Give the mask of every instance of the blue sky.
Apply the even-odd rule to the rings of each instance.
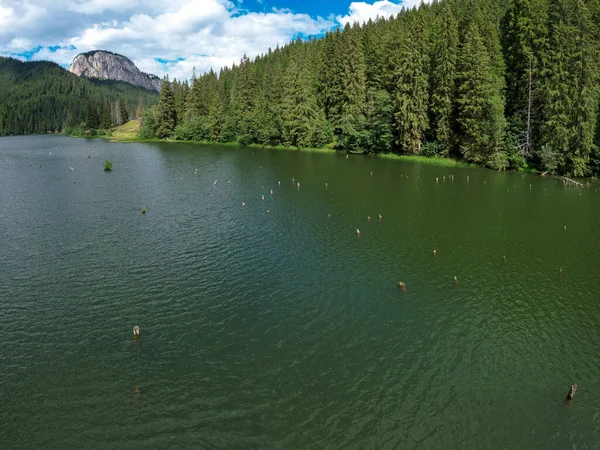
[[[262,3],[255,0],[243,0],[241,7],[246,8],[252,11],[269,11],[274,7],[280,9],[289,9],[293,11],[306,13],[312,16],[317,16],[326,17],[330,15],[347,15],[351,1],[341,0],[323,0],[319,1],[313,0],[264,0]],[[401,3],[396,1],[393,3]]]
[[[17,57],[26,60],[52,60],[66,67],[78,53],[96,49],[105,49],[128,56],[142,70],[162,76],[166,74],[181,79],[189,78],[193,67],[200,73],[237,62],[244,54],[253,57],[273,47],[287,43],[296,36],[319,35],[330,29],[355,21],[361,22],[377,16],[387,16],[399,12],[402,6],[411,7],[419,4],[421,0],[366,0],[362,1],[340,0],[71,0],[0,0],[0,55]]]

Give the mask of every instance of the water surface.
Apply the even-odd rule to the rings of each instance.
[[[440,167],[363,157],[179,144],[124,144],[50,136],[0,138],[0,440],[3,448],[208,448],[212,449],[515,448],[597,448],[600,441],[600,340],[600,194],[594,189],[567,189],[555,180],[514,173]],[[580,385],[575,402],[565,406],[564,398],[571,383]],[[141,341],[133,341],[132,326],[141,326]],[[113,172],[103,172],[104,160],[113,160]],[[406,293],[398,289],[398,281],[407,283]]]

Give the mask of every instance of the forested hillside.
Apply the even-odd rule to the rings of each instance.
[[[298,40],[253,59],[243,58],[238,65],[192,78],[191,83],[165,82],[155,113],[146,115],[140,136],[308,147],[332,146],[340,150],[447,156],[499,169],[518,168],[532,162],[542,170],[579,176],[598,173],[600,158],[598,128],[600,26],[600,0],[443,0],[402,12],[388,20],[380,19],[335,30],[318,39]]]
[[[58,131],[77,126],[87,121],[90,128],[107,128],[114,124],[119,124],[134,116],[139,105],[153,106],[157,101],[157,94],[120,82],[82,79],[52,62],[22,62],[15,59],[0,57],[0,135],[42,133]]]

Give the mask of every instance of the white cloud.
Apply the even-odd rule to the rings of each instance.
[[[11,8],[7,8],[0,6],[0,24],[2,24],[2,22],[6,20],[7,21],[10,16],[11,16],[13,11]]]
[[[401,8],[411,8],[420,4],[422,0],[404,0],[399,3],[395,3],[387,0],[382,0],[373,2],[372,4],[364,2],[351,2],[349,9],[349,14],[344,16],[338,15],[335,20],[344,26],[347,23],[353,24],[355,22],[362,23],[367,21],[379,17],[389,18],[390,16],[395,15],[403,9]],[[427,3],[429,0],[425,0]]]
[[[143,70],[161,76],[168,72],[171,77],[188,78],[194,66],[199,74],[212,68],[218,71],[220,67],[238,62],[244,53],[251,57],[265,52],[271,47],[286,44],[296,34],[313,35],[322,33],[335,25],[332,21],[319,18],[313,18],[306,14],[296,14],[289,11],[275,11],[267,13],[255,13],[237,14],[231,3],[217,0],[204,0],[200,9],[196,1],[182,2],[178,9],[153,16],[149,14],[134,14],[127,20],[111,26],[94,25],[85,29],[78,35],[64,42],[76,47],[80,51],[91,49],[106,49],[127,55]],[[165,64],[157,63],[156,58],[171,61]]]
[[[32,59],[48,59],[67,66],[78,53],[96,49],[108,50],[128,56],[141,70],[161,76],[167,73],[173,78],[189,78],[194,66],[199,74],[212,68],[217,71],[223,66],[235,63],[245,54],[251,58],[279,45],[283,45],[298,35],[319,35],[339,24],[394,14],[401,10],[402,5],[385,0],[380,0],[373,3],[351,2],[347,16],[323,18],[289,10],[273,8],[270,12],[250,12],[238,9],[241,1],[216,0],[53,0],[0,0],[0,54],[16,54],[42,46]],[[414,6],[420,0],[404,0],[404,6]],[[158,59],[168,62],[162,64]]]
[[[23,38],[14,38],[8,45],[8,49],[15,51],[19,51],[28,50],[32,48],[33,46],[32,42],[30,40]]]
[[[72,1],[67,7],[69,10],[85,14],[98,14],[103,13],[106,11],[125,11],[130,9],[135,6],[137,2],[133,1],[115,0],[87,0],[83,1]]]

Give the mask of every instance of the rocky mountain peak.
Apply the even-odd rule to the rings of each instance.
[[[141,72],[130,59],[125,56],[102,50],[78,54],[74,59],[70,66],[69,71],[79,76],[91,78],[121,81],[156,92],[160,92],[161,81],[157,76]]]

